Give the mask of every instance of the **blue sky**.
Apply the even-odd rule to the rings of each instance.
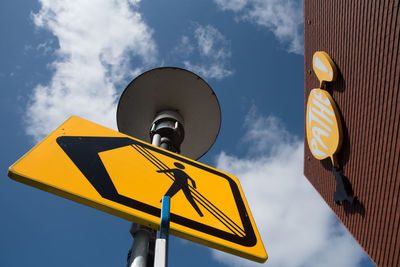
[[[6,169],[39,141],[71,115],[76,115],[103,125],[116,129],[115,112],[119,96],[129,81],[145,70],[161,66],[176,66],[189,69],[204,78],[214,90],[220,102],[222,113],[222,124],[219,136],[213,147],[200,161],[237,176],[241,183],[269,256],[266,266],[375,266],[369,259],[302,174],[303,162],[303,102],[304,97],[303,64],[302,3],[298,1],[232,0],[182,1],[140,1],[134,0],[98,1],[5,1],[0,4],[1,53],[0,72],[1,88],[2,150],[0,154],[3,177],[0,181],[0,206],[2,213],[0,224],[0,266],[125,266],[127,252],[133,242],[129,232],[130,222],[13,181],[6,176]],[[170,243],[169,266],[258,266],[258,264],[186,241],[172,237]]]

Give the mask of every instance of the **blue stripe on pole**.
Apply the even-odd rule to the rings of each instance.
[[[161,217],[160,230],[160,238],[162,238],[168,240],[169,235],[170,215],[170,197],[168,196],[163,196],[162,201]]]

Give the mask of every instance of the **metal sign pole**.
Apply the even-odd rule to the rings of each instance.
[[[161,221],[161,233],[154,246],[152,243],[156,235],[156,231],[144,226],[133,223],[131,229],[131,233],[134,239],[134,242],[132,247],[128,254],[128,267],[149,267],[153,265],[158,267],[167,266],[168,241],[169,223],[169,216],[170,202],[169,197],[164,196],[162,200]],[[153,122],[150,132],[152,143],[152,145],[174,152],[179,153],[181,144],[184,138],[183,119],[177,112],[167,110],[157,114]]]
[[[153,145],[157,146],[175,153],[181,154],[189,158],[196,160],[206,153],[215,141],[220,128],[221,118],[220,106],[213,90],[205,81],[195,74],[187,70],[174,67],[161,67],[143,73],[134,79],[126,88],[122,94],[118,104],[117,113],[117,123],[119,131],[123,133],[148,142],[151,141]],[[152,120],[150,135],[147,128]],[[145,267],[151,266],[150,259],[148,263]],[[149,248],[150,254],[153,249]],[[185,137],[185,142],[181,143]],[[135,256],[135,251],[131,251]]]
[[[134,240],[131,248],[128,253],[128,262],[127,267],[144,267],[151,266],[151,261],[148,257],[149,252],[151,253],[152,248],[150,243],[151,239],[155,239],[155,235],[156,235],[155,231],[144,226],[134,223],[132,223],[130,232]],[[160,147],[160,143],[161,137],[159,134],[154,134],[152,138],[152,145]]]
[[[151,229],[146,229],[147,227],[142,226],[132,222],[131,230],[130,231],[134,239],[132,247],[128,254],[128,267],[146,267],[148,259],[148,252],[149,244],[152,234]]]

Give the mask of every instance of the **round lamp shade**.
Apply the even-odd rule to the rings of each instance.
[[[118,104],[117,115],[117,123],[119,131],[123,133],[150,143],[150,130],[156,115],[163,111],[173,111],[177,112],[182,116],[185,136],[180,148],[182,155],[192,159],[197,160],[209,150],[215,141],[220,129],[221,117],[220,107],[215,94],[209,85],[199,76],[187,70],[174,67],[162,67],[147,71],[135,78],[127,87],[122,94]]]

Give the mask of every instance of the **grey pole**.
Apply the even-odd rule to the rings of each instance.
[[[157,114],[151,126],[150,134],[152,142],[152,145],[163,148],[170,151],[178,153],[180,152],[180,144],[182,143],[184,136],[183,119],[180,114],[174,111],[165,110]],[[132,247],[128,254],[128,267],[148,267],[153,266],[154,260],[156,231],[144,226],[132,222],[131,230],[130,231],[134,239]],[[167,254],[167,250],[165,250],[163,255],[165,265],[166,267]],[[152,256],[151,261],[148,256]]]
[[[152,140],[152,145],[159,147],[160,146],[161,138],[160,134],[154,134]]]
[[[149,244],[151,240],[155,235],[155,231],[151,229],[141,225],[134,223],[132,223],[131,227],[130,232],[134,239],[132,247],[128,254],[128,262],[127,267],[147,267],[149,250]]]
[[[148,255],[151,249],[150,241],[153,241],[155,238],[156,232],[153,230],[141,225],[134,223],[132,223],[130,232],[134,240],[132,247],[128,254],[128,262],[127,267],[145,267],[151,265],[152,261],[148,260]],[[160,134],[154,134],[152,138],[152,145],[159,147],[160,145],[161,138]]]

